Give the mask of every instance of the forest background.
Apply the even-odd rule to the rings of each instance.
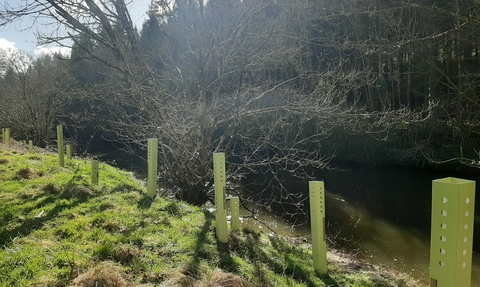
[[[158,138],[160,142],[159,177],[164,186],[175,196],[200,206],[213,196],[212,152],[226,152],[229,193],[240,192],[243,199],[268,206],[278,202],[299,205],[305,200],[305,194],[293,192],[285,184],[293,178],[309,179],[315,169],[328,167],[331,160],[417,167],[446,164],[450,167],[480,168],[478,149],[480,141],[479,88],[480,0],[437,1],[421,0],[330,1],[318,0],[152,0],[147,17],[140,31],[133,24],[124,0],[32,0],[0,10],[0,26],[25,17],[40,19],[49,28],[39,38],[40,42],[71,46],[71,55],[2,57],[0,83],[0,127],[10,127],[17,140],[33,139],[36,145],[46,146],[55,144],[55,125],[63,124],[69,141],[78,152],[86,152],[106,142],[144,157],[147,138]]]

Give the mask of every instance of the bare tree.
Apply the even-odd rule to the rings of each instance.
[[[64,106],[70,101],[70,95],[68,91],[68,76],[66,63],[59,61],[51,56],[45,56],[35,59],[35,60],[18,52],[15,56],[11,54],[4,58],[7,62],[7,70],[1,79],[0,96],[2,103],[2,107],[0,111],[0,123],[4,126],[12,128],[17,138],[25,140],[29,139],[34,140],[35,144],[41,146],[45,146],[51,139],[54,134],[52,128],[62,115]]]
[[[291,189],[285,183],[286,177],[311,178],[313,169],[325,167],[332,154],[324,154],[321,149],[322,142],[335,126],[348,126],[373,133],[391,128],[395,123],[421,120],[420,114],[401,108],[392,113],[393,106],[374,112],[366,110],[358,91],[375,84],[380,74],[369,66],[350,62],[354,45],[342,35],[341,19],[345,18],[346,2],[342,1],[330,6],[326,2],[257,0],[239,1],[153,1],[151,17],[158,17],[156,23],[161,23],[163,39],[158,53],[143,53],[138,46],[138,40],[128,15],[125,2],[121,0],[103,0],[67,1],[39,0],[27,8],[67,29],[65,36],[44,35],[44,41],[61,43],[67,37],[80,47],[79,34],[93,38],[93,48],[84,47],[86,54],[111,68],[106,81],[95,85],[85,100],[91,102],[91,110],[103,115],[101,125],[119,142],[145,147],[147,137],[160,138],[160,178],[177,197],[201,205],[210,198],[213,184],[212,153],[221,151],[227,154],[230,193],[238,192],[247,201],[253,201],[264,205],[283,204],[286,213],[306,212],[302,207],[305,191]],[[370,46],[368,40],[356,43],[365,53]],[[250,184],[253,176],[259,180],[258,184],[245,185],[247,177]],[[334,6],[341,10],[340,14],[332,15]],[[157,70],[148,63],[162,63]],[[324,25],[330,27],[328,33],[324,33]]]
[[[202,9],[172,13],[165,31],[166,36],[176,40],[165,45],[164,50],[172,49],[169,58],[164,59],[165,68],[159,75],[161,85],[170,88],[167,96],[151,95],[146,106],[140,100],[125,106],[129,92],[118,90],[118,103],[112,106],[113,111],[109,126],[123,142],[145,145],[145,137],[152,136],[160,139],[161,159],[160,178],[180,198],[200,205],[213,196],[212,152],[226,152],[230,193],[239,193],[244,200],[268,206],[281,203],[286,213],[301,213],[306,191],[292,189],[285,183],[293,178],[306,179],[313,177],[312,169],[325,167],[332,155],[322,153],[321,144],[333,127],[346,124],[368,114],[347,99],[351,92],[375,80],[368,68],[346,70],[340,46],[329,47],[331,53],[337,53],[338,57],[322,57],[308,53],[311,42],[308,29],[309,22],[324,16],[312,12],[313,6],[307,2],[241,1],[222,2],[211,1]],[[377,121],[383,116],[378,114],[372,120]],[[311,57],[315,57],[313,66]]]

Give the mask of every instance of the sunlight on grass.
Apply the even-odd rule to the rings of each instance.
[[[329,261],[330,276],[317,276],[312,267],[312,257],[308,245],[293,245],[278,236],[269,237],[248,229],[229,234],[229,244],[218,243],[215,237],[214,215],[207,211],[180,201],[170,201],[160,198],[151,201],[145,195],[144,183],[133,178],[131,173],[101,163],[99,185],[90,185],[90,162],[86,160],[75,160],[68,162],[65,168],[58,168],[55,154],[44,153],[31,155],[22,150],[8,150],[0,144],[0,176],[1,186],[0,199],[2,203],[0,215],[0,286],[160,286],[257,286],[415,286],[409,278],[393,278],[377,268],[352,272],[334,260]]]

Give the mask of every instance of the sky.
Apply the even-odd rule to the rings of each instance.
[[[30,17],[24,17],[22,21],[18,21],[0,28],[0,49],[5,49],[18,50],[26,54],[34,56],[38,56],[45,53],[61,51],[63,53],[69,54],[69,49],[54,46],[42,47],[38,46],[35,34],[36,31],[44,29],[41,25],[34,23]],[[151,0],[135,0],[129,5],[130,9],[130,13],[134,24],[140,31],[146,17],[146,13]],[[22,0],[9,0],[10,5],[14,6],[16,2],[24,1]]]

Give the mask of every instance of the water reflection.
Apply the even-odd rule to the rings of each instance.
[[[329,224],[335,226],[347,239],[354,243],[349,246],[350,251],[358,250],[359,257],[367,260],[372,263],[393,266],[397,269],[411,274],[426,283],[428,279],[429,253],[429,240],[421,231],[414,227],[408,228],[392,223],[384,219],[375,216],[359,207],[349,203],[348,200],[337,201],[338,196],[332,196],[330,193],[327,197],[326,202],[329,206],[326,214]]]
[[[428,239],[416,230],[406,230],[381,219],[373,217],[371,214],[352,205],[343,197],[326,192],[326,219],[328,237],[334,242],[337,248],[343,248],[352,253],[356,253],[362,258],[374,263],[394,266],[398,269],[410,273],[417,278],[427,281],[428,277],[429,251]],[[245,217],[242,221],[242,226],[269,233],[273,231],[283,236],[294,237],[304,237],[310,240],[310,229],[308,225],[294,226],[273,215],[266,209],[259,207],[249,207],[257,212],[256,216],[260,221],[253,219],[249,211],[243,209],[240,215]]]
[[[319,172],[319,178],[325,179],[326,193],[326,214],[327,232],[330,237],[335,239],[340,246],[372,263],[387,265],[410,274],[424,282],[428,287],[429,273],[430,220],[431,198],[431,181],[443,177],[452,176],[452,173],[432,172],[423,172],[400,169],[390,169],[371,167],[360,169],[325,171]],[[292,227],[286,222],[273,215],[263,208],[256,208],[258,218],[265,222],[270,223],[275,232],[285,236],[294,237],[310,237],[309,226]],[[472,286],[480,286],[480,257],[474,252],[472,271]],[[250,218],[244,220],[243,225],[270,232],[264,225]],[[480,219],[476,217],[477,235],[480,231]],[[455,175],[454,176],[470,179],[476,179],[471,177]],[[248,211],[242,211],[242,215],[248,215]],[[479,241],[479,236],[475,236],[474,241]]]

